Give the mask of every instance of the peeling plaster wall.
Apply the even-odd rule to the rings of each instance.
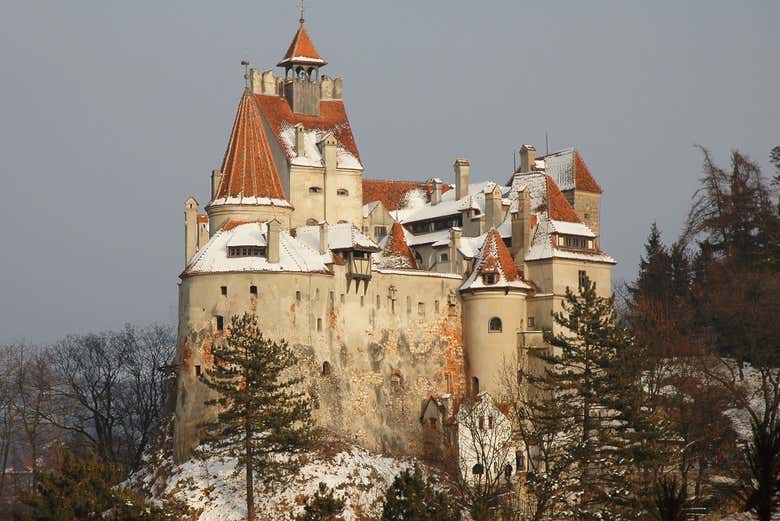
[[[213,413],[203,403],[211,393],[196,377],[196,365],[204,370],[212,365],[211,346],[224,334],[216,331],[216,315],[223,316],[226,328],[232,315],[255,310],[261,326],[270,338],[287,340],[299,358],[299,370],[304,374],[310,391],[319,397],[319,407],[315,412],[319,424],[371,449],[401,455],[421,455],[423,451],[423,430],[420,420],[422,407],[429,396],[450,393],[457,396],[465,390],[464,359],[460,302],[457,293],[460,277],[406,275],[375,272],[364,295],[362,283],[358,292],[354,281],[349,288],[343,266],[334,266],[335,274],[269,273],[221,273],[186,277],[181,281],[178,353],[179,370],[175,430],[175,447],[177,458],[185,458],[197,442],[199,428]],[[331,375],[323,375],[323,362],[330,363]],[[249,293],[253,284],[259,289],[257,299]],[[227,286],[227,296],[221,295],[221,286]]]

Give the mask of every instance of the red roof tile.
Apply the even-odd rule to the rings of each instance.
[[[406,240],[403,227],[400,223],[395,222],[392,227],[383,251],[383,256],[388,257],[402,258],[406,267],[413,269],[417,269],[417,265]]]
[[[284,66],[290,64],[305,64],[324,65],[328,62],[321,58],[302,23],[294,37],[288,49],[283,58],[277,65]]]
[[[575,187],[578,191],[579,190],[601,194],[602,190],[591,174],[587,166],[579,154],[575,149],[573,163]]]
[[[363,193],[363,204],[367,204],[374,201],[381,201],[385,208],[392,211],[398,209],[403,201],[406,194],[409,190],[424,189],[430,198],[433,188],[433,184],[429,183],[410,181],[377,180],[364,178],[362,181]],[[442,194],[450,190],[450,184],[442,183]]]
[[[547,187],[547,207],[549,217],[554,220],[570,222],[580,222],[574,210],[561,192],[553,179],[545,175]]]
[[[320,105],[320,115],[309,115],[293,113],[287,101],[283,97],[272,95],[256,95],[255,97],[262,113],[279,143],[281,149],[286,150],[281,138],[281,131],[288,125],[293,125],[300,123],[307,129],[315,130],[332,131],[339,144],[359,159],[359,154],[343,102],[339,100],[321,100]]]
[[[521,280],[521,277],[510,253],[499,233],[496,228],[492,228],[488,233],[480,254],[482,261],[479,268],[479,273],[496,273],[501,272],[508,282]]]
[[[221,170],[223,177],[214,199],[237,196],[250,197],[264,197],[284,200],[285,196],[276,165],[272,156],[271,148],[262,123],[257,103],[249,90],[245,90],[240,101],[235,120]]]
[[[197,222],[202,223],[206,223],[210,220],[209,219],[207,214],[198,214],[197,217]]]

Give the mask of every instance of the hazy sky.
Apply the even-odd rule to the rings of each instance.
[[[766,166],[769,149],[780,142],[780,1],[738,2],[704,1],[536,2],[308,0],[307,26],[319,51],[330,63],[324,72],[345,77],[344,97],[368,177],[420,179],[436,176],[452,180],[452,163],[457,156],[471,159],[473,180],[507,180],[512,170],[512,150],[527,141],[543,152],[547,130],[551,149],[577,146],[603,190],[601,245],[618,260],[614,280],[632,279],[650,223],[656,219],[668,240],[677,235],[702,168],[696,143],[709,147],[722,161],[735,146]],[[294,0],[230,2],[155,1],[93,2],[4,1],[0,26],[0,150],[2,239],[0,250],[0,341],[49,342],[68,333],[121,327],[124,322],[176,321],[178,275],[183,265],[183,200],[190,194],[207,203],[210,171],[220,165],[243,84],[241,59],[265,70],[279,61],[295,32],[298,17]]]

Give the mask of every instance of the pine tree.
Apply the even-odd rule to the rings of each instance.
[[[756,514],[760,521],[769,521],[773,518],[773,514],[780,511],[780,420],[771,425],[764,424],[751,420],[752,438],[744,449],[745,471],[739,484],[738,495],[744,502],[746,509]]]
[[[80,521],[86,519],[103,519],[109,521],[161,521],[169,518],[160,509],[147,503],[129,491],[117,485],[119,474],[115,467],[99,463],[92,458],[78,459],[66,452],[63,457],[62,468],[41,470],[35,474],[34,481],[35,491],[20,494],[19,501],[23,507],[15,516],[16,521]]]
[[[324,483],[320,481],[318,490],[315,495],[308,499],[304,507],[304,512],[294,517],[295,521],[340,521],[344,519],[342,515],[345,504],[345,500],[334,496],[334,491]]]
[[[644,298],[655,298],[667,296],[669,287],[671,265],[669,253],[661,238],[660,232],[655,222],[651,226],[645,246],[645,254],[640,259],[639,273],[636,282],[628,290],[634,301]]]
[[[232,317],[227,336],[213,347],[214,367],[205,371],[204,383],[218,394],[216,398],[206,401],[206,405],[216,406],[219,412],[214,420],[206,424],[205,451],[237,458],[236,473],[245,470],[247,511],[249,520],[254,520],[254,478],[256,473],[268,485],[276,484],[299,467],[295,454],[311,450],[318,434],[311,416],[313,401],[301,388],[302,378],[288,375],[297,360],[285,341],[275,342],[264,337],[258,326],[256,316],[249,313]]]
[[[406,470],[397,476],[387,491],[381,521],[458,521],[461,517],[458,507],[451,502],[445,493],[436,490],[430,479],[425,480],[420,469],[416,466],[413,472]]]
[[[560,331],[556,336],[549,335],[548,340],[553,347],[548,354],[541,357],[547,365],[543,376],[531,378],[531,382],[540,392],[545,393],[557,401],[556,408],[542,412],[559,425],[560,441],[573,458],[571,467],[577,478],[568,482],[570,496],[578,498],[571,507],[573,517],[580,520],[619,519],[630,496],[627,480],[631,465],[629,446],[632,435],[626,413],[626,396],[631,394],[627,375],[621,374],[620,355],[630,344],[630,339],[616,326],[613,299],[597,297],[594,283],[588,281],[577,296],[568,287],[561,312],[553,314]]]

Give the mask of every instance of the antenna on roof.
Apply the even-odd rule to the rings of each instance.
[[[303,25],[305,20],[304,15],[304,0],[298,0],[298,6],[300,15],[299,22],[302,26]]]
[[[546,152],[545,155],[549,155],[549,145],[548,134],[546,130],[545,135]]]
[[[244,68],[245,89],[249,89],[249,72],[248,68],[250,63],[246,60],[242,60],[241,64]]]

